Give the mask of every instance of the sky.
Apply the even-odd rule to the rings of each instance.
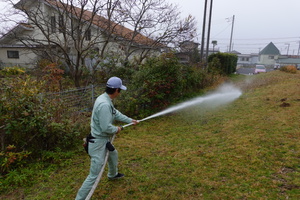
[[[216,40],[218,44],[215,48],[219,48],[220,51],[224,52],[229,50],[230,38],[232,32],[232,39],[233,49],[243,54],[254,53],[258,53],[272,41],[282,54],[297,55],[298,53],[300,41],[300,25],[299,20],[300,0],[283,0],[285,1],[274,0],[213,0],[210,41]],[[201,43],[201,39],[203,22],[203,17],[205,0],[166,0],[167,2],[177,4],[180,9],[182,18],[190,14],[196,18],[198,28],[197,28],[199,36],[195,41]],[[232,29],[232,21],[234,15],[233,32]],[[208,0],[208,4],[212,1]],[[209,13],[209,5],[208,9],[207,13]],[[205,32],[205,37],[208,35]]]
[[[273,0],[213,0],[210,40],[210,48],[212,48],[211,41],[215,40],[218,42],[214,49],[218,49],[222,52],[225,52],[229,50],[230,38],[232,33],[232,49],[243,54],[258,53],[272,41],[282,54],[298,55],[300,44],[300,27],[299,20],[300,0],[284,0],[286,1]],[[195,42],[201,43],[204,7],[205,0],[165,0],[165,2],[177,4],[182,18],[186,17],[190,14],[196,18],[197,24],[198,37],[195,38]],[[0,0],[0,12],[3,12],[6,6],[5,0]],[[208,9],[207,13],[209,13],[209,5],[212,0],[208,0]],[[207,33],[205,33],[205,38],[207,37]],[[206,38],[205,40],[205,47],[206,45]],[[234,24],[233,21],[233,15],[234,17]]]

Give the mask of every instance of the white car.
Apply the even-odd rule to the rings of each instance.
[[[267,72],[266,69],[267,68],[263,65],[256,65],[254,73],[255,74],[261,73],[264,72],[262,73]]]

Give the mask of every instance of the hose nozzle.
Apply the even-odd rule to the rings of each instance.
[[[127,124],[123,126],[121,126],[122,131],[125,127],[127,127],[133,125],[135,123],[130,122],[132,123]],[[137,122],[144,121],[142,120],[137,120]]]

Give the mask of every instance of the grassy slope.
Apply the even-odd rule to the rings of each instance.
[[[196,107],[176,114],[160,117],[143,122],[135,127],[128,127],[118,137],[114,143],[119,151],[119,170],[125,174],[126,178],[116,181],[108,181],[104,175],[92,199],[147,199],[151,200],[160,199],[279,199],[300,199],[300,155],[299,148],[300,130],[299,126],[300,98],[300,73],[291,74],[275,71],[268,73],[245,77],[234,82],[243,89],[243,95],[233,103],[225,107],[219,108],[213,110],[202,107]],[[21,190],[2,198],[19,199],[23,197],[27,199],[74,199],[77,191],[87,175],[89,166],[89,157],[82,151],[65,169],[52,173],[44,181],[31,188]],[[284,98],[290,107],[281,107]]]

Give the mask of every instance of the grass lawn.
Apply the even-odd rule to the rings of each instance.
[[[119,152],[119,170],[127,176],[122,180],[108,181],[105,172],[92,198],[93,200],[100,199],[115,200],[120,199],[135,200],[158,200],[163,199],[174,200],[229,199],[300,199],[300,83],[300,72],[293,74],[277,71],[251,76],[240,76],[233,79],[234,84],[241,88],[243,92],[241,97],[229,105],[212,109],[203,105],[197,106],[175,113],[155,118],[142,122],[137,126],[131,126],[124,129],[117,137],[114,143]],[[89,158],[82,149],[69,163],[60,169],[50,173],[34,186],[29,188],[18,188],[12,193],[0,195],[0,199],[43,199],[63,200],[74,199],[78,190],[88,173],[89,169]]]

